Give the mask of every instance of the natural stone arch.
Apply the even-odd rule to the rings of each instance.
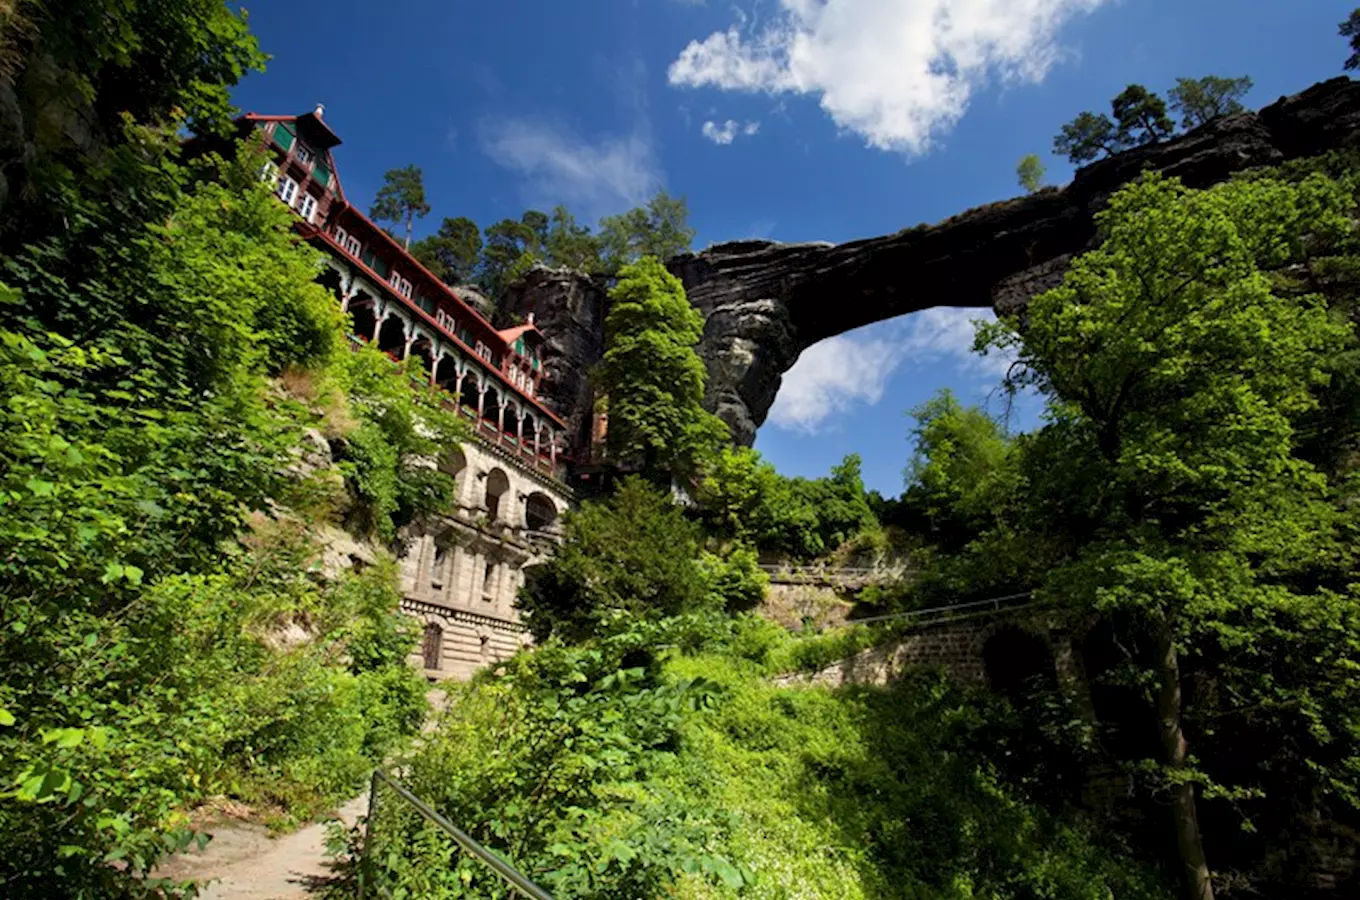
[[[1033,296],[1059,283],[1072,257],[1090,248],[1096,238],[1095,216],[1119,188],[1150,169],[1177,177],[1192,188],[1206,188],[1246,169],[1324,153],[1353,141],[1360,128],[1360,83],[1343,77],[1326,82],[1255,112],[1220,118],[1171,141],[1131,149],[1080,169],[1069,185],[969,210],[936,225],[920,225],[889,235],[834,245],[826,243],[784,244],[760,240],[725,243],[671,260],[668,268],[683,281],[689,300],[705,317],[705,331],[698,350],[708,369],[706,406],[728,422],[738,443],[751,444],[778,392],[783,376],[807,347],[858,327],[937,306],[992,308],[1004,313],[1022,308]]]
[[[508,519],[510,511],[508,494],[510,490],[510,484],[509,477],[503,469],[498,467],[490,470],[487,474],[485,482],[484,504],[490,521],[494,522]]]
[[[559,513],[556,505],[548,495],[540,491],[534,491],[527,496],[525,503],[525,527],[532,531],[543,531],[552,527],[556,522]]]

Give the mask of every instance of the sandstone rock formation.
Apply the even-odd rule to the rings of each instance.
[[[1151,168],[1180,178],[1191,187],[1206,187],[1244,169],[1313,155],[1352,144],[1360,130],[1360,83],[1339,77],[1254,112],[1220,119],[1166,143],[1131,150],[1081,169],[1070,185],[973,209],[938,224],[917,226],[892,235],[835,245],[747,241],[723,244],[673,260],[669,268],[684,281],[690,301],[705,314],[706,328],[700,351],[709,369],[708,405],[729,423],[738,442],[749,445],[771,406],[783,376],[804,349],[819,341],[863,325],[934,306],[970,306],[1012,310],[1060,280],[1070,258],[1090,246],[1095,237],[1094,216],[1117,188]]]
[[[537,265],[506,289],[496,327],[509,327],[512,317],[525,322],[532,315],[536,324],[545,336],[543,356],[544,376],[539,398],[555,413],[567,421],[570,445],[580,451],[588,447],[593,395],[589,380],[590,371],[601,358],[604,350],[604,320],[607,295],[604,281],[569,269],[556,269]]]

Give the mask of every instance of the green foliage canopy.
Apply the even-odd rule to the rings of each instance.
[[[615,494],[603,503],[588,502],[564,515],[565,540],[551,561],[536,569],[521,594],[519,604],[529,628],[541,640],[553,634],[575,642],[609,629],[621,618],[671,616],[703,608],[712,599],[698,561],[701,533],[665,493],[635,477],[624,480]]]
[[[415,242],[410,248],[411,254],[443,282],[451,286],[469,283],[473,279],[483,246],[481,231],[474,221],[466,217],[444,218],[437,233]]]
[[[1046,172],[1045,167],[1037,154],[1026,154],[1017,165],[1017,179],[1021,187],[1028,193],[1034,193],[1041,189]]]
[[[702,406],[707,372],[695,349],[702,335],[703,317],[688,303],[682,284],[654,257],[647,257],[622,269],[611,293],[612,306],[605,322],[606,350],[595,375],[597,391],[608,399],[608,450],[615,461],[636,462],[647,477],[666,482],[673,476],[690,477],[729,435],[725,424]]]
[[[1171,795],[1175,832],[1192,891],[1206,895],[1209,872],[1196,822],[1197,798],[1258,798],[1267,786],[1343,804],[1354,802],[1357,753],[1350,672],[1360,659],[1360,625],[1326,477],[1296,454],[1295,422],[1315,407],[1331,358],[1352,341],[1350,326],[1331,316],[1317,295],[1277,293],[1264,273],[1306,259],[1310,249],[1349,239],[1351,198],[1338,184],[1318,175],[1293,184],[1267,178],[1245,179],[1198,193],[1155,175],[1122,189],[1099,219],[1105,243],[1076,261],[1062,285],[1030,303],[1023,339],[1013,319],[990,328],[983,342],[1015,351],[1024,369],[1015,381],[1039,389],[1050,401],[1052,421],[1025,446],[1026,501],[1033,533],[1063,536],[1042,587],[1078,614],[1114,617],[1132,631],[1124,645],[1146,648],[1126,661],[1163,724],[1154,736],[1156,783]],[[1245,716],[1254,735],[1275,734],[1299,762],[1255,769],[1218,764],[1214,734]],[[1282,664],[1292,647],[1316,647],[1308,665]],[[1213,688],[1182,695],[1180,687],[1188,672]]]
[[[1199,79],[1179,78],[1169,94],[1171,100],[1170,108],[1182,115],[1182,127],[1190,129],[1203,125],[1217,118],[1242,112],[1244,108],[1240,100],[1252,89],[1253,82],[1250,77],[1227,78],[1216,76],[1209,76]]]
[[[405,225],[405,247],[410,248],[414,219],[428,214],[432,209],[426,199],[422,171],[418,166],[409,165],[401,168],[389,170],[384,176],[384,184],[379,190],[369,212],[370,217],[377,221],[386,221]]]

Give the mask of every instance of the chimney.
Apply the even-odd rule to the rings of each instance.
[[[324,104],[318,103],[315,108],[314,113],[318,120],[323,117],[324,109],[325,109]]]
[[[527,320],[527,324],[532,325],[534,324],[534,314],[532,311],[528,313]]]

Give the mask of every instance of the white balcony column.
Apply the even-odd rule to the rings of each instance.
[[[440,364],[444,356],[436,350],[432,351],[433,361],[431,365],[429,383],[433,386],[437,384],[437,375]]]
[[[525,417],[522,413],[517,420],[516,441],[516,447],[519,448],[523,446],[523,429]]]
[[[488,389],[487,385],[484,384],[479,386],[477,413],[477,417],[479,424],[484,416],[485,397]]]

